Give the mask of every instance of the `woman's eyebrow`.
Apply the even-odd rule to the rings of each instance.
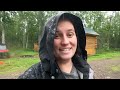
[[[74,29],[69,29],[66,31],[74,31]]]
[[[69,29],[66,31],[74,31],[74,29]],[[57,30],[55,31],[58,33],[61,31]]]

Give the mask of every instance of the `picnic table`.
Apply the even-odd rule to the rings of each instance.
[[[5,53],[9,51],[10,50],[0,50],[0,53]]]

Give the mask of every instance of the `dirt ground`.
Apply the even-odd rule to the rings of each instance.
[[[118,67],[117,71],[113,71],[111,68],[111,67],[116,66],[120,66],[120,57],[117,57],[112,59],[98,60],[89,62],[89,63],[94,71],[95,80],[96,79],[120,79],[120,70]]]
[[[120,70],[118,70],[115,72],[114,73],[111,69],[111,66],[116,66],[120,65],[120,58],[119,60],[120,57],[117,57],[112,59],[98,60],[89,62],[89,63],[94,71],[95,80],[96,79],[120,79]],[[18,78],[19,75],[25,71],[16,71],[18,72],[11,73],[8,75],[0,75],[0,79],[14,79]]]

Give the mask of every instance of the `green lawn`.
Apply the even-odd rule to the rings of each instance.
[[[11,49],[13,50],[9,50],[11,51],[9,52],[11,56],[15,56],[28,55],[35,55],[39,53],[32,50],[28,50],[20,49]]]
[[[22,58],[16,57],[18,58],[13,58],[1,60],[0,61],[3,61],[5,63],[2,65],[0,65],[0,74],[6,74],[4,73],[14,72],[20,70],[25,70],[34,64],[40,61],[39,60],[38,58]]]
[[[20,49],[22,50],[11,50],[10,53],[11,58],[4,59],[0,59],[1,62],[4,62],[4,64],[0,64],[0,74],[6,74],[11,72],[22,71],[26,70],[28,68],[34,64],[40,61],[38,57],[38,52],[35,52],[31,50],[24,50]],[[30,55],[34,57],[21,57],[24,55]]]
[[[96,54],[92,56],[88,56],[88,61],[99,60],[109,59],[112,58],[120,56],[120,51],[108,51],[110,52],[105,52],[98,54]]]

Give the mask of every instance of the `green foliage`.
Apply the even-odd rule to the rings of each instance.
[[[20,48],[29,49],[33,49],[33,46],[35,42],[39,43],[39,40],[41,36],[45,22],[52,16],[58,13],[57,11],[0,11],[0,18],[2,21],[0,22],[0,44],[2,37],[1,36],[2,32],[1,31],[4,30],[5,32],[5,40],[6,44],[9,49],[14,48]],[[120,40],[120,12],[118,11],[113,11],[112,15],[107,15],[107,12],[105,11],[66,11],[74,14],[81,18],[83,22],[85,27],[90,28],[95,30],[99,35],[97,38],[98,42],[98,49],[101,48],[108,50],[112,48],[120,48],[120,44],[119,46]]]

